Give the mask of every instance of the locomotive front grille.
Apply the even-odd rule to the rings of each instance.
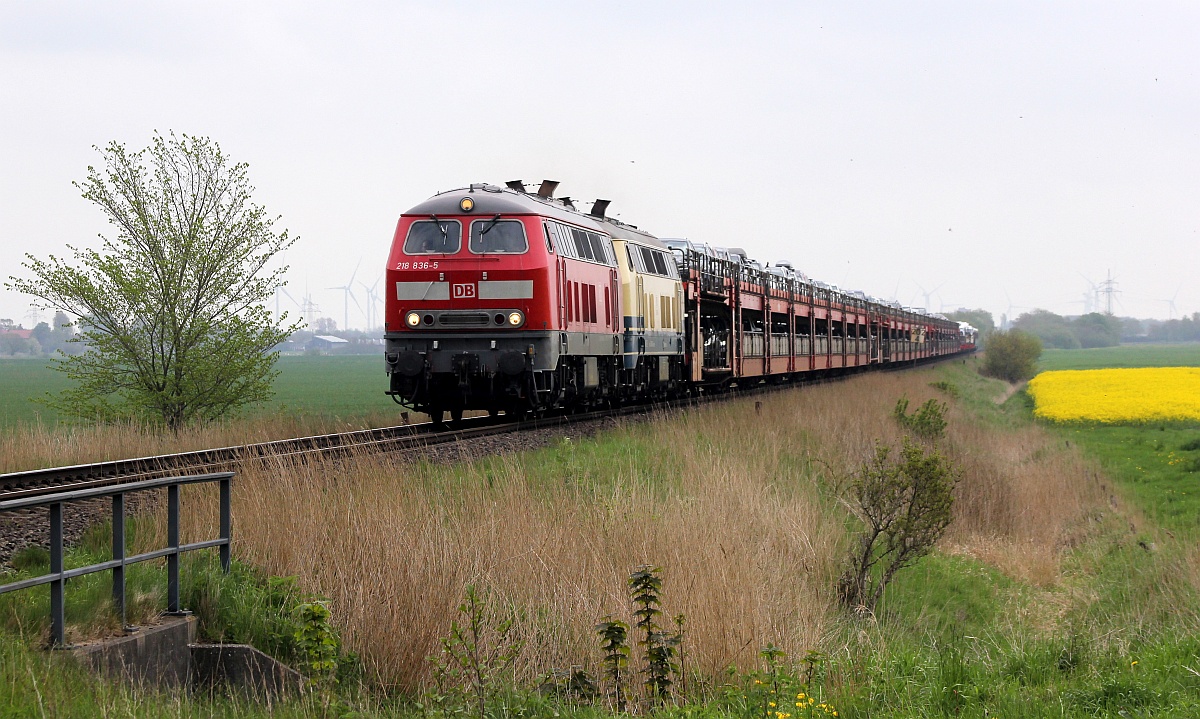
[[[491,325],[491,315],[485,312],[444,312],[439,315],[437,320],[439,325],[450,327],[485,327]]]

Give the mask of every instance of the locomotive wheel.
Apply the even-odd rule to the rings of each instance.
[[[437,408],[429,408],[428,413],[435,428],[439,429],[444,427],[444,410]]]
[[[453,425],[457,426],[461,425],[462,420],[463,416],[463,409],[460,405],[459,407],[455,407],[450,410],[451,418]]]

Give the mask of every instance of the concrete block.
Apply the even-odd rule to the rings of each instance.
[[[191,652],[189,646],[195,639],[197,620],[195,616],[167,617],[161,624],[140,629],[128,635],[78,646],[70,650],[81,662],[104,676],[140,684],[163,686],[183,686],[189,681],[191,665]]]
[[[281,695],[293,695],[304,690],[304,678],[300,673],[249,645],[227,644],[193,644],[191,648],[192,666],[192,682],[197,688],[211,687],[221,683],[243,689],[257,697],[277,697]]]

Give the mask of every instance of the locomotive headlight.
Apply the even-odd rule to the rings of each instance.
[[[518,326],[522,324],[524,320],[523,314],[520,312],[513,312],[508,315],[508,321],[509,325],[514,327]]]
[[[421,320],[419,313],[415,312],[410,312],[405,316],[405,321],[408,327],[415,328],[420,324]]]

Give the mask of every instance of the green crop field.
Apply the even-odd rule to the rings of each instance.
[[[1056,349],[1046,349],[1039,360],[1040,371],[1110,368],[1140,367],[1200,366],[1200,343],[1180,344],[1141,344],[1121,345],[1116,347],[1066,350]]]
[[[276,396],[271,402],[247,409],[249,415],[285,412],[345,419],[398,409],[384,393],[387,383],[381,357],[373,356],[285,356],[280,358],[277,366],[281,373],[275,384]],[[33,400],[65,388],[70,383],[42,359],[0,359],[0,428],[39,421],[54,425],[59,419],[59,413]]]

